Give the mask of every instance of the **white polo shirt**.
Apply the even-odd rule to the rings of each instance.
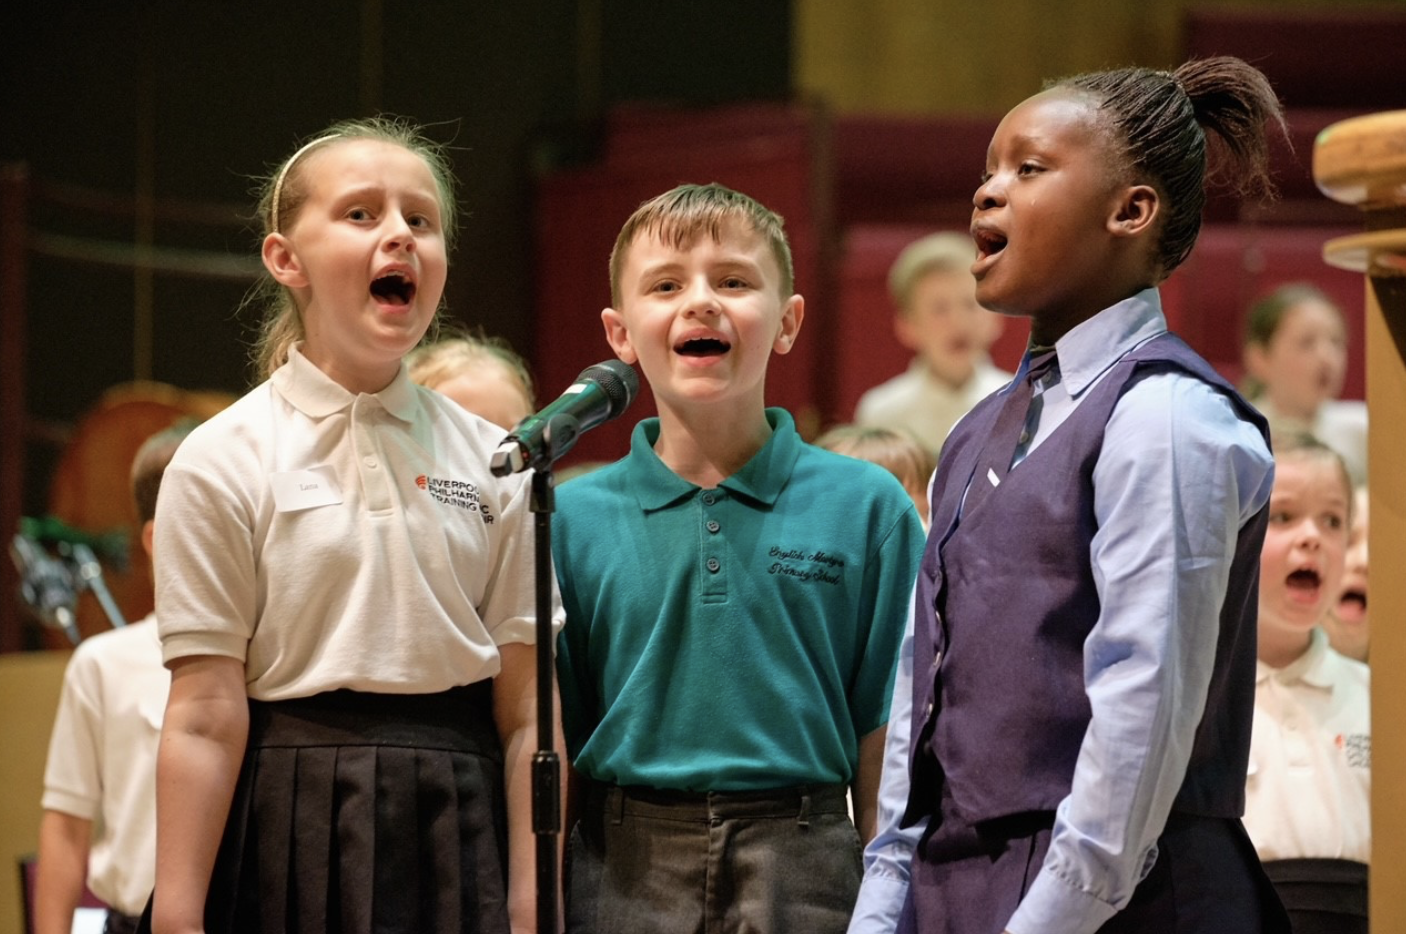
[[[376,394],[351,394],[295,351],[272,378],[196,429],[180,447],[166,471],[157,512],[157,607],[165,660],[194,655],[220,655],[244,660],[249,696],[263,700],[288,699],[341,688],[384,693],[433,693],[493,676],[499,671],[498,644],[535,642],[533,539],[527,474],[495,479],[489,471],[490,456],[504,436],[503,430],[409,380],[405,368],[387,388]],[[561,625],[560,599],[554,599],[554,625]]]
[[[75,650],[67,666],[47,758],[42,807],[93,822],[86,881],[93,894],[125,915],[140,915],[153,886],[155,861],[155,758],[171,675],[162,666],[156,625],[150,616],[140,622],[85,639]]]
[[[1285,668],[1277,670],[1261,662],[1257,665],[1256,697],[1244,823],[1262,860],[1301,858],[1337,858],[1369,863],[1370,831],[1369,811],[1371,742],[1368,667],[1333,650],[1321,629],[1313,630],[1309,651]]]

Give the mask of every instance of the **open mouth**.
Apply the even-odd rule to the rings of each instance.
[[[371,283],[370,292],[379,301],[387,304],[400,306],[409,304],[416,292],[416,286],[405,273],[397,270],[389,272],[377,278]]]
[[[720,339],[712,338],[695,338],[684,340],[675,346],[675,352],[683,356],[704,357],[720,356],[730,351],[730,344]]]
[[[1310,596],[1316,593],[1321,584],[1321,575],[1315,570],[1306,568],[1293,571],[1288,575],[1286,583],[1290,591],[1306,596]]]
[[[974,229],[971,233],[977,249],[978,260],[1000,253],[1007,244],[1007,237],[993,230],[982,228]]]
[[[1342,620],[1354,622],[1359,621],[1366,617],[1367,609],[1367,594],[1365,590],[1349,589],[1340,596],[1336,615]]]

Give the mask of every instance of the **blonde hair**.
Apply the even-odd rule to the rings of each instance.
[[[919,279],[934,271],[959,271],[968,274],[975,257],[975,245],[968,235],[948,231],[931,234],[912,242],[902,250],[890,268],[888,279],[890,295],[901,313],[907,313],[913,287]]]
[[[270,176],[260,182],[257,212],[263,237],[292,228],[311,190],[306,170],[309,155],[335,144],[363,140],[378,141],[400,146],[423,159],[435,180],[446,252],[452,250],[457,234],[455,178],[444,146],[429,139],[420,127],[400,118],[382,116],[336,123],[297,148]],[[292,292],[275,281],[266,271],[244,301],[244,306],[262,306],[261,324],[252,352],[257,380],[265,379],[287,361],[290,348],[305,337],[303,321]]]
[[[936,467],[936,456],[911,435],[894,429],[853,425],[842,425],[829,430],[814,441],[817,446],[836,453],[871,462],[889,471],[909,490],[923,490]]]
[[[617,308],[621,302],[620,278],[628,249],[641,234],[650,234],[672,247],[686,249],[705,233],[718,243],[721,239],[723,226],[731,221],[741,222],[766,240],[778,265],[781,276],[781,295],[788,298],[794,290],[794,273],[791,254],[780,216],[748,196],[715,183],[704,185],[683,185],[642,203],[623,225],[612,250],[609,262],[612,302]]]
[[[437,339],[417,346],[406,358],[411,380],[426,387],[435,388],[465,372],[489,363],[501,365],[516,382],[526,400],[528,409],[536,408],[534,384],[525,360],[504,338],[454,329],[445,329]]]
[[[1334,467],[1342,482],[1347,508],[1347,527],[1351,528],[1355,502],[1355,487],[1343,458],[1338,452],[1312,434],[1277,421],[1271,421],[1271,445],[1276,464],[1290,459],[1323,461]]]

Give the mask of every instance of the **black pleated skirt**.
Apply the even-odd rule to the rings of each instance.
[[[250,741],[213,873],[206,913],[208,934],[253,934],[483,932],[508,932],[506,893],[507,839],[501,744],[493,722],[491,682],[486,681],[433,695],[391,695],[338,691],[292,701],[250,703]]]

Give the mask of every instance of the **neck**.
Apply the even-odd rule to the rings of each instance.
[[[759,409],[750,417],[741,417],[734,411],[683,415],[660,404],[660,432],[654,446],[655,452],[668,467],[684,479],[706,489],[713,488],[743,467],[766,444],[773,431],[763,410]]]

